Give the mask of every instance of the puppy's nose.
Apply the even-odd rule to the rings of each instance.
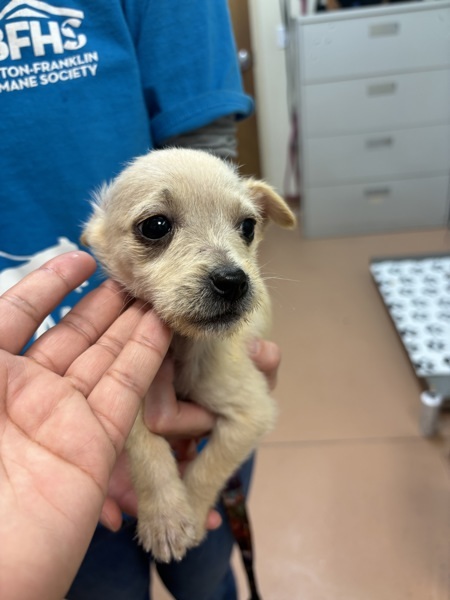
[[[219,295],[224,299],[231,302],[235,302],[241,298],[247,293],[249,285],[248,282],[248,277],[242,269],[230,268],[224,268],[214,271],[210,276],[211,286],[215,293]]]

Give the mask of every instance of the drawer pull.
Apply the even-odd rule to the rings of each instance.
[[[364,195],[370,200],[376,198],[389,196],[392,190],[388,187],[378,187],[376,188],[369,188],[365,190],[364,191]]]
[[[371,188],[364,190],[364,195],[367,201],[371,205],[382,205],[391,194],[391,191],[389,187],[379,187],[377,188]]]
[[[369,149],[378,149],[387,148],[392,146],[394,142],[393,138],[390,136],[385,136],[387,137],[374,138],[366,140],[366,147]]]
[[[389,23],[381,23],[369,26],[369,37],[384,37],[396,35],[400,32],[400,23],[396,22]]]
[[[394,82],[385,82],[387,83],[372,84],[367,87],[367,94],[370,96],[374,96],[391,95],[395,94],[398,85]]]

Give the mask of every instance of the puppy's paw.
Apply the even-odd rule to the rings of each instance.
[[[151,553],[156,560],[162,562],[178,561],[182,559],[188,549],[197,544],[195,521],[188,505],[170,506],[166,505],[158,507],[155,506],[139,511],[137,531],[139,541],[145,550]]]

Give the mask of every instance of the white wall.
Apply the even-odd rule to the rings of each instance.
[[[252,42],[255,62],[254,70],[256,91],[257,110],[263,177],[281,193],[284,193],[284,181],[289,133],[288,110],[287,106],[286,85],[285,52],[277,47],[276,27],[282,22],[278,0],[249,0]]]

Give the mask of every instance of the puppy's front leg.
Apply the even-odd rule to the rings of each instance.
[[[138,535],[139,541],[146,551],[151,551],[155,559],[164,562],[181,559],[189,548],[195,544],[195,536],[194,517],[188,502],[185,487],[179,476],[177,465],[169,444],[165,439],[150,432],[144,423],[141,409],[127,442],[127,448],[130,460],[132,479],[138,499]]]
[[[190,503],[195,513],[197,543],[204,537],[206,517],[209,510],[217,500],[218,495],[225,485],[228,479],[245,460],[256,447],[260,438],[273,427],[276,415],[276,407],[267,390],[267,385],[262,375],[258,372],[252,377],[247,377],[247,385],[240,388],[238,393],[235,389],[233,397],[227,396],[227,405],[232,408],[224,415],[218,417],[216,425],[207,444],[200,454],[189,466],[184,477]],[[222,394],[228,394],[227,389],[221,389]]]

